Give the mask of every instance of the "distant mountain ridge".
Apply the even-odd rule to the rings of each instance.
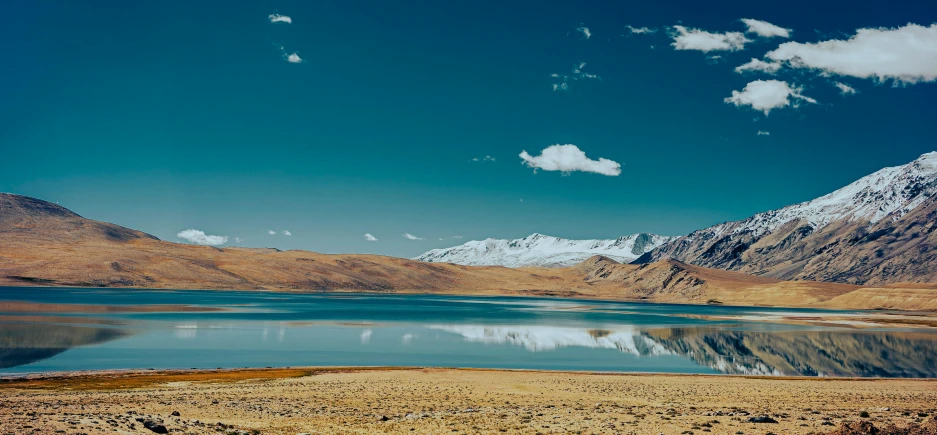
[[[625,263],[629,262],[674,238],[646,233],[640,233],[607,240],[572,240],[535,233],[523,238],[510,240],[491,238],[479,241],[471,241],[458,246],[431,250],[413,259],[426,262],[438,262],[477,266],[534,267],[568,267],[579,263],[595,255],[601,255]]]
[[[881,284],[899,282],[937,282],[937,235],[933,232],[937,221],[937,152],[930,152],[905,165],[881,169],[825,196],[809,201],[754,215],[744,220],[723,223],[676,238],[641,256],[635,263],[644,263],[670,258],[700,266],[730,270],[782,279],[803,279],[861,284]]]
[[[810,306],[832,308],[937,310],[937,294],[930,285],[868,288],[836,283],[792,282],[697,266],[670,259],[641,265],[622,264],[606,256],[592,256],[574,267],[542,269],[512,268],[431,263],[378,255],[322,254],[307,251],[201,246],[163,241],[139,231],[82,217],[56,204],[24,196],[0,193],[0,286],[62,286],[136,288],[380,292],[592,298],[706,304]],[[648,237],[622,238],[620,249],[645,249]]]

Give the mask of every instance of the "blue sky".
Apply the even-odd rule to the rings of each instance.
[[[674,235],[822,195],[882,167],[903,164],[935,148],[937,110],[936,55],[929,57],[937,6],[920,1],[891,4],[788,2],[783,6],[760,2],[704,3],[545,2],[221,1],[144,3],[11,0],[0,9],[0,150],[4,161],[0,190],[56,201],[85,216],[143,230],[169,241],[188,228],[228,237],[228,243],[330,252],[363,252],[407,256],[471,239],[521,237],[534,232],[573,238],[611,238],[640,231]],[[591,160],[559,160],[575,169],[596,169],[592,160],[607,159],[621,166],[596,172],[533,170],[518,155],[527,150],[533,164],[547,168],[540,154],[554,144],[573,144]],[[776,103],[779,90],[791,106],[762,110],[725,101],[759,79],[766,83],[758,108]],[[751,33],[742,18],[754,18],[789,30],[789,38]],[[819,53],[807,44],[853,38],[859,29],[878,29],[854,44]],[[777,73],[733,71],[753,58],[779,65]],[[871,61],[882,45],[897,58],[885,63]],[[272,13],[291,17],[291,23],[269,21]],[[657,31],[635,35],[625,25]],[[729,50],[700,51],[714,45],[729,44]],[[858,91],[843,95],[837,81]],[[676,26],[684,26],[691,39],[682,39]],[[289,63],[292,52],[303,61]]]

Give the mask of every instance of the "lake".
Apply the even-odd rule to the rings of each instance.
[[[128,310],[75,312],[58,306],[37,312],[5,312],[0,308],[0,374],[80,370],[170,368],[221,368],[287,366],[425,366],[637,372],[875,377],[937,377],[937,333],[927,330],[884,328],[868,329],[780,324],[737,319],[741,316],[825,313],[820,310],[680,305],[537,298],[322,293],[308,294],[256,292],[33,288],[0,288],[0,307],[4,301],[127,307]],[[130,312],[130,306],[189,305],[203,308],[199,311]]]

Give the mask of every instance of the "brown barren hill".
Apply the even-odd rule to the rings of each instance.
[[[329,255],[303,251],[281,251],[274,249],[211,247],[166,242],[146,233],[82,217],[65,208],[49,202],[14,194],[0,194],[0,286],[83,286],[134,288],[307,291],[341,291],[573,297],[706,304],[813,306],[848,308],[937,309],[935,289],[908,285],[889,289],[863,288],[852,285],[806,281],[793,282],[695,266],[671,259],[641,265],[621,264],[599,255],[570,268],[525,268],[485,267],[423,262],[387,256],[346,254]]]

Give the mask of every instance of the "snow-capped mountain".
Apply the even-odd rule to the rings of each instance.
[[[572,240],[548,236],[536,233],[521,239],[508,240],[502,239],[488,239],[480,241],[471,241],[459,246],[428,251],[414,259],[427,262],[445,262],[466,265],[520,267],[563,267],[577,264],[594,255],[602,255],[620,262],[629,262],[674,238],[644,233],[631,235],[609,240]]]
[[[655,249],[636,261],[641,263],[670,258],[702,266],[728,269],[785,279],[812,279],[859,283],[886,283],[898,280],[923,281],[937,275],[937,262],[923,260],[931,257],[930,248],[937,239],[933,232],[937,210],[934,199],[937,195],[937,152],[930,152],[905,165],[882,169],[829,194],[809,201],[754,215],[744,220],[723,223],[679,237]]]
[[[740,226],[735,222],[724,223],[710,228],[715,235],[722,235],[727,231],[738,232],[750,231],[755,235],[761,235],[773,231],[785,223],[798,219],[803,220],[815,229],[823,227],[835,221],[848,220],[860,220],[875,223],[887,218],[894,222],[920,205],[934,193],[937,176],[937,152],[932,152],[923,155],[907,165],[885,168],[862,178],[840,189],[819,198],[779,209],[757,214],[742,221]]]

